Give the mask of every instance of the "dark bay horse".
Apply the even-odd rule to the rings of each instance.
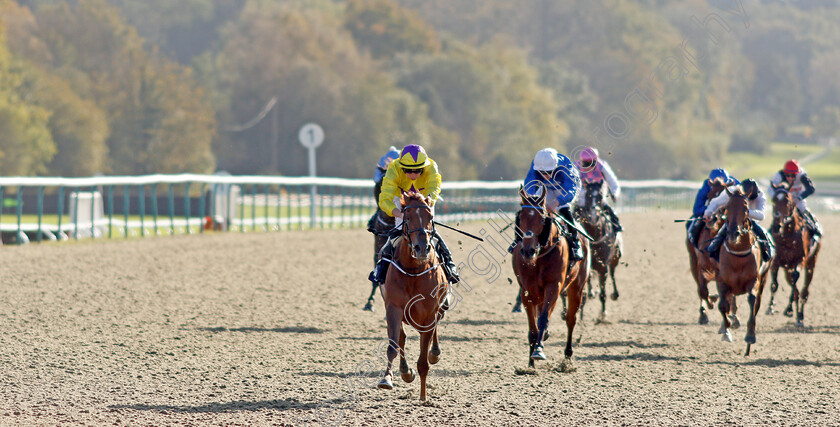
[[[603,182],[585,183],[583,195],[585,203],[584,207],[576,209],[577,219],[587,233],[593,240],[589,242],[591,258],[591,269],[598,273],[600,288],[599,296],[601,303],[601,312],[596,322],[607,323],[606,296],[607,276],[609,272],[613,287],[612,300],[617,300],[619,296],[615,279],[615,270],[622,254],[622,237],[614,229],[612,221],[605,210],[603,202]],[[592,274],[590,274],[588,281],[591,289]]]
[[[763,263],[758,240],[752,230],[752,225],[748,218],[749,204],[747,197],[741,188],[737,188],[732,192],[728,188],[724,190],[731,195],[725,213],[727,224],[726,236],[720,254],[719,268],[716,279],[720,299],[719,307],[723,320],[720,332],[724,341],[732,342],[729,316],[730,304],[737,295],[748,294],[750,313],[745,340],[747,344],[745,356],[749,356],[751,344],[756,342],[755,330],[756,318],[760,305],[762,292],[769,270],[769,263]]]
[[[514,272],[520,286],[520,296],[525,308],[529,326],[529,366],[534,367],[534,360],[546,360],[542,345],[547,336],[549,320],[561,292],[566,291],[568,307],[566,314],[567,338],[563,368],[572,369],[572,336],[576,321],[576,315],[581,303],[583,291],[589,272],[589,248],[579,232],[585,259],[570,266],[568,243],[560,228],[546,211],[545,190],[537,197],[529,197],[521,187],[520,194],[522,201],[519,226],[523,236],[522,241],[514,248],[512,261]]]
[[[718,296],[709,296],[708,286],[708,282],[714,279],[717,272],[717,266],[714,260],[705,252],[696,248],[686,237],[686,246],[689,254],[690,262],[690,269],[692,276],[695,280],[700,301],[700,309],[699,324],[709,324],[709,319],[705,308],[713,308]],[[702,248],[706,246],[715,235],[723,224],[723,220],[716,214],[711,221],[705,221],[705,225],[698,238],[698,246]],[[707,197],[706,203],[718,196],[726,187],[726,183],[719,178],[711,182],[711,190]]]
[[[821,245],[819,241],[813,243],[813,238],[806,230],[803,220],[786,184],[774,188],[773,200],[774,214],[772,234],[776,247],[776,255],[771,266],[771,296],[767,314],[773,314],[775,292],[778,290],[778,271],[780,267],[784,269],[787,281],[792,289],[788,306],[784,313],[787,317],[796,314],[796,327],[804,327],[804,307],[809,294],[809,287],[813,277],[816,261]],[[800,268],[805,273],[804,284],[800,293],[796,283],[800,276]]]
[[[403,217],[403,234],[396,244],[394,260],[389,267],[382,290],[386,308],[386,317],[389,341],[387,370],[384,377],[378,384],[379,388],[392,390],[392,362],[399,352],[401,377],[405,382],[412,383],[418,371],[421,378],[420,400],[426,400],[426,380],[430,364],[438,363],[441,353],[437,335],[437,326],[444,313],[444,300],[448,293],[448,283],[430,238],[433,234],[433,214],[428,202],[421,193],[410,192],[403,195],[401,201]],[[408,324],[420,333],[420,352],[416,372],[408,367],[405,356],[405,334],[403,323]]]

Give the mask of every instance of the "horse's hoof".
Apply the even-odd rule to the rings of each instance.
[[[576,368],[573,363],[572,359],[570,357],[566,357],[559,367],[559,370],[564,373],[568,373],[575,372]]]
[[[765,315],[772,315],[776,314],[776,310],[771,306],[772,307],[768,307],[768,308],[765,313],[767,314]]]
[[[799,320],[795,322],[795,326],[798,328],[804,328],[805,326],[805,325],[803,320]]]
[[[381,389],[384,389],[389,390],[393,389],[393,385],[390,374],[389,375],[385,377],[378,383],[377,387]]]
[[[619,298],[619,293],[617,292],[615,292],[611,294],[611,298],[614,302],[615,301]]]
[[[522,312],[522,309],[521,304],[518,303],[513,307],[512,312],[514,313],[518,313]]]
[[[531,355],[530,358],[532,361],[535,360],[546,360],[546,357],[541,346],[538,346]]]
[[[429,352],[428,358],[428,362],[431,364],[435,364],[439,362],[441,353],[441,351],[439,347],[435,348],[434,346]]]
[[[755,344],[756,342],[756,336],[754,335],[749,335],[749,334],[745,336],[745,342],[749,344]]]
[[[409,369],[409,370],[405,372],[401,372],[401,377],[404,382],[409,383],[413,382],[416,377],[416,371],[412,368]]]
[[[373,304],[370,302],[369,302],[364,306],[363,311],[368,311],[373,312],[374,310]]]
[[[733,342],[733,340],[731,332],[727,329],[723,334],[722,337],[722,341],[729,342]]]
[[[704,325],[709,324],[710,322],[708,315],[705,313],[701,313],[699,319],[699,324]]]
[[[783,313],[784,316],[788,317],[792,317],[793,315],[793,309],[790,307],[788,307]]]
[[[598,324],[609,324],[612,323],[608,321],[607,313],[603,312],[597,318],[595,323]]]
[[[730,315],[729,317],[731,324],[731,328],[733,329],[737,329],[739,328],[741,324],[739,319],[737,315]]]

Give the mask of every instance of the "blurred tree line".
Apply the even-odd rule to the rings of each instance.
[[[840,6],[837,1],[819,0],[745,2],[745,12],[738,17],[737,3],[717,0],[569,0],[344,0],[0,0],[0,175],[53,175],[130,174],[229,171],[235,174],[307,174],[306,151],[297,143],[297,130],[311,120],[323,125],[328,138],[319,151],[319,173],[332,176],[369,177],[374,163],[389,145],[423,144],[439,164],[446,179],[520,179],[535,151],[548,145],[567,152],[580,145],[600,145],[621,177],[695,178],[721,161],[729,150],[762,151],[792,125],[809,125],[818,136],[840,136]],[[711,13],[723,20],[708,25]],[[274,97],[279,100],[270,111],[265,108]]]

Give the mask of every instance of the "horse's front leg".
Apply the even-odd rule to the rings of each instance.
[[[412,383],[416,376],[417,372],[413,369],[409,368],[405,355],[405,344],[406,336],[402,322],[400,322],[399,327],[400,337],[399,335],[400,357],[400,367],[401,377],[405,383]]]
[[[536,317],[536,306],[531,302],[524,302],[526,314],[528,322],[529,331],[528,336],[529,344],[529,367],[534,367],[534,359],[530,357],[533,353],[538,339],[538,333]]]
[[[596,270],[598,274],[599,282],[599,288],[600,290],[599,299],[601,303],[601,312],[596,322],[600,324],[601,323],[608,324],[607,318],[607,314],[606,305],[607,295],[606,291],[607,283],[606,270]]]
[[[738,307],[737,306],[737,297],[733,292],[730,296],[730,304],[729,317],[732,329],[736,329],[740,328],[741,323],[739,318],[737,314]]]
[[[437,328],[435,328],[433,332],[432,343],[431,348],[429,352],[429,357],[428,359],[430,364],[436,364],[440,359],[441,351],[438,339]]]
[[[393,361],[398,353],[403,353],[403,347],[399,344],[401,334],[402,310],[392,304],[386,305],[386,319],[388,331],[389,343],[387,354],[388,360],[384,378],[378,383],[378,388],[387,389],[389,390],[393,388],[392,373],[392,367]]]
[[[798,307],[796,321],[796,326],[800,327],[804,327],[804,310],[809,294],[810,277],[808,273],[807,264],[808,259],[807,257],[803,259],[801,265],[802,269],[805,273],[804,282],[801,290],[799,296],[798,303]]]
[[[420,333],[420,355],[417,362],[417,370],[420,376],[421,382],[420,400],[425,401],[427,397],[426,387],[427,375],[429,371],[429,362],[428,357],[430,346],[434,332],[432,331],[428,331]]]
[[[549,319],[557,300],[559,293],[559,284],[553,283],[544,288],[544,301],[539,311],[539,316],[537,322],[537,339],[531,357],[532,360],[545,360],[546,358],[543,349],[543,342],[545,338],[545,334],[548,328]]]
[[[778,281],[778,276],[779,264],[777,258],[778,254],[771,262],[770,270],[771,282],[771,295],[766,314],[771,315],[776,313],[775,308],[774,298],[779,286]]]
[[[792,269],[786,269],[785,271],[786,279],[791,287],[791,293],[789,299],[789,304],[784,313],[785,316],[790,317],[794,317],[794,308],[798,308],[798,302],[800,295],[797,284],[800,274],[798,270],[799,266],[798,265]]]
[[[616,301],[619,297],[619,290],[618,292],[615,276],[615,271],[619,262],[619,257],[615,256],[611,261],[609,267],[609,272],[613,288],[613,292],[611,295],[611,300]]]
[[[372,289],[368,299],[367,300],[366,304],[363,309],[365,311],[374,311],[374,308],[373,303],[375,299],[375,294],[378,287],[379,287],[378,283],[372,283]]]
[[[719,334],[722,334],[722,341],[732,342],[732,334],[730,330],[731,325],[728,316],[730,308],[730,289],[722,280],[718,279],[717,282],[719,297],[718,307],[723,319]]]
[[[760,300],[757,299],[755,286],[748,294],[748,301],[750,308],[750,314],[747,327],[747,332],[745,336],[745,341],[747,345],[745,353],[745,357],[750,356],[750,346],[756,342],[755,330],[756,326],[756,314],[760,306]],[[760,284],[758,289],[760,293]]]
[[[565,358],[561,366],[563,372],[570,372],[574,370],[572,362],[573,349],[572,348],[572,338],[576,322],[576,316],[577,312],[580,307],[583,292],[582,281],[577,279],[570,283],[566,290],[569,309],[565,319],[567,326],[567,340],[564,354]]]

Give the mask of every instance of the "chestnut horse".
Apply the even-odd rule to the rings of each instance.
[[[760,305],[762,292],[769,270],[769,263],[762,263],[760,246],[757,238],[752,230],[752,225],[748,217],[749,207],[748,199],[742,189],[736,188],[733,192],[726,188],[725,190],[730,196],[725,215],[727,223],[726,237],[720,252],[719,267],[716,279],[720,299],[719,307],[723,320],[720,332],[724,341],[732,342],[731,326],[729,317],[730,303],[736,295],[748,294],[750,312],[745,339],[747,343],[745,356],[749,356],[751,344],[756,342],[755,330],[756,318]]]
[[[719,296],[709,296],[708,285],[709,281],[714,280],[717,270],[717,266],[713,259],[705,252],[697,248],[686,237],[686,244],[690,260],[690,271],[697,284],[697,288],[700,301],[700,309],[699,324],[709,324],[709,319],[706,311],[706,307],[712,309]],[[717,233],[720,228],[723,224],[723,220],[719,216],[715,215],[712,220],[705,222],[705,226],[699,235],[697,243],[700,248],[704,248]],[[726,187],[725,183],[722,179],[718,178],[710,183],[711,189],[707,197],[706,203],[720,194]],[[704,301],[706,305],[704,308]]]
[[[534,360],[546,360],[542,343],[547,339],[549,320],[561,292],[565,291],[568,303],[568,309],[566,313],[567,339],[563,369],[572,369],[572,336],[576,321],[576,315],[581,303],[582,295],[589,271],[589,248],[579,232],[579,237],[584,254],[584,260],[570,265],[568,242],[552,216],[546,212],[546,191],[542,191],[539,196],[529,197],[521,187],[520,194],[522,200],[519,227],[523,237],[521,242],[514,248],[512,260],[514,272],[520,286],[520,296],[525,308],[529,326],[529,367],[534,367]]]
[[[814,242],[804,225],[804,220],[797,209],[796,204],[786,185],[783,182],[782,186],[774,187],[773,202],[774,209],[773,230],[772,236],[776,245],[776,256],[771,266],[771,296],[767,314],[773,314],[775,292],[778,290],[778,271],[780,267],[784,269],[787,281],[792,289],[789,304],[784,312],[785,316],[793,316],[795,307],[796,315],[796,327],[804,327],[804,307],[809,294],[809,287],[812,280],[817,258],[821,245],[819,241]],[[800,275],[800,268],[805,271],[804,283],[801,293],[797,287],[797,282]]]
[[[622,237],[614,229],[612,221],[605,211],[603,200],[603,182],[585,183],[583,195],[585,203],[584,207],[576,209],[577,219],[587,233],[594,240],[589,243],[591,255],[591,269],[598,273],[600,288],[599,296],[601,303],[601,312],[597,320],[598,323],[607,323],[606,296],[607,276],[609,272],[613,287],[612,300],[616,301],[619,297],[615,279],[615,270],[622,254]],[[591,289],[592,275],[588,279],[589,288]]]
[[[386,308],[386,317],[389,341],[387,370],[384,377],[378,384],[379,388],[392,390],[392,363],[398,352],[400,356],[400,370],[403,381],[411,383],[419,371],[421,381],[420,400],[426,400],[426,380],[430,364],[437,364],[441,353],[437,335],[437,325],[444,313],[443,302],[448,292],[448,282],[429,236],[433,235],[433,214],[428,202],[421,193],[410,192],[403,195],[401,199],[403,218],[403,233],[395,245],[394,260],[389,267],[382,290]],[[416,372],[408,367],[405,356],[405,334],[403,323],[408,324],[420,333],[420,352]]]

